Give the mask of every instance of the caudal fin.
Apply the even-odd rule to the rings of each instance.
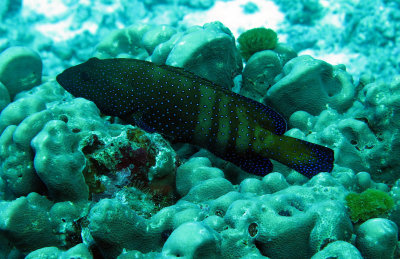
[[[274,144],[274,152],[271,158],[280,162],[295,170],[309,178],[321,172],[331,172],[333,168],[334,158],[334,152],[332,149],[316,144],[302,140],[286,136],[277,136],[277,140]]]

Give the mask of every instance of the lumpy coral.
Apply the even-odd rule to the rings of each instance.
[[[371,218],[377,217],[384,214],[392,208],[394,204],[393,198],[389,196],[386,192],[374,189],[368,189],[360,194],[356,193],[349,193],[345,198],[350,212],[350,216],[353,222],[365,221]]]
[[[237,40],[239,44],[238,47],[240,53],[246,62],[254,53],[264,50],[273,49],[277,46],[278,38],[276,32],[271,29],[264,28],[254,28],[246,31],[239,36]]]

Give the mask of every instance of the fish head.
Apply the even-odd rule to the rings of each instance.
[[[109,62],[96,58],[92,58],[81,64],[69,68],[65,70],[56,77],[57,82],[67,91],[76,97],[81,97],[93,101],[103,114],[114,116],[121,116],[131,111],[133,107],[127,103],[128,99],[124,96],[125,90],[120,87],[120,82],[118,78],[118,70],[112,65],[116,62]]]
[[[91,58],[86,62],[69,68],[65,70],[56,77],[57,82],[67,91],[76,97],[83,97],[89,99],[87,95],[92,85],[96,84],[99,78],[99,71],[96,71],[96,64],[99,59],[95,58]]]

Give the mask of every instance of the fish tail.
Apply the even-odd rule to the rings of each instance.
[[[299,172],[309,178],[321,172],[331,172],[333,168],[334,154],[333,150],[329,148],[316,144],[288,136],[280,135],[273,135],[267,152],[265,155]]]

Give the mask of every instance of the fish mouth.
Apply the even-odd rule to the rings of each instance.
[[[62,73],[58,74],[56,77],[56,81],[61,85],[62,85],[61,82],[63,81],[62,78]]]

